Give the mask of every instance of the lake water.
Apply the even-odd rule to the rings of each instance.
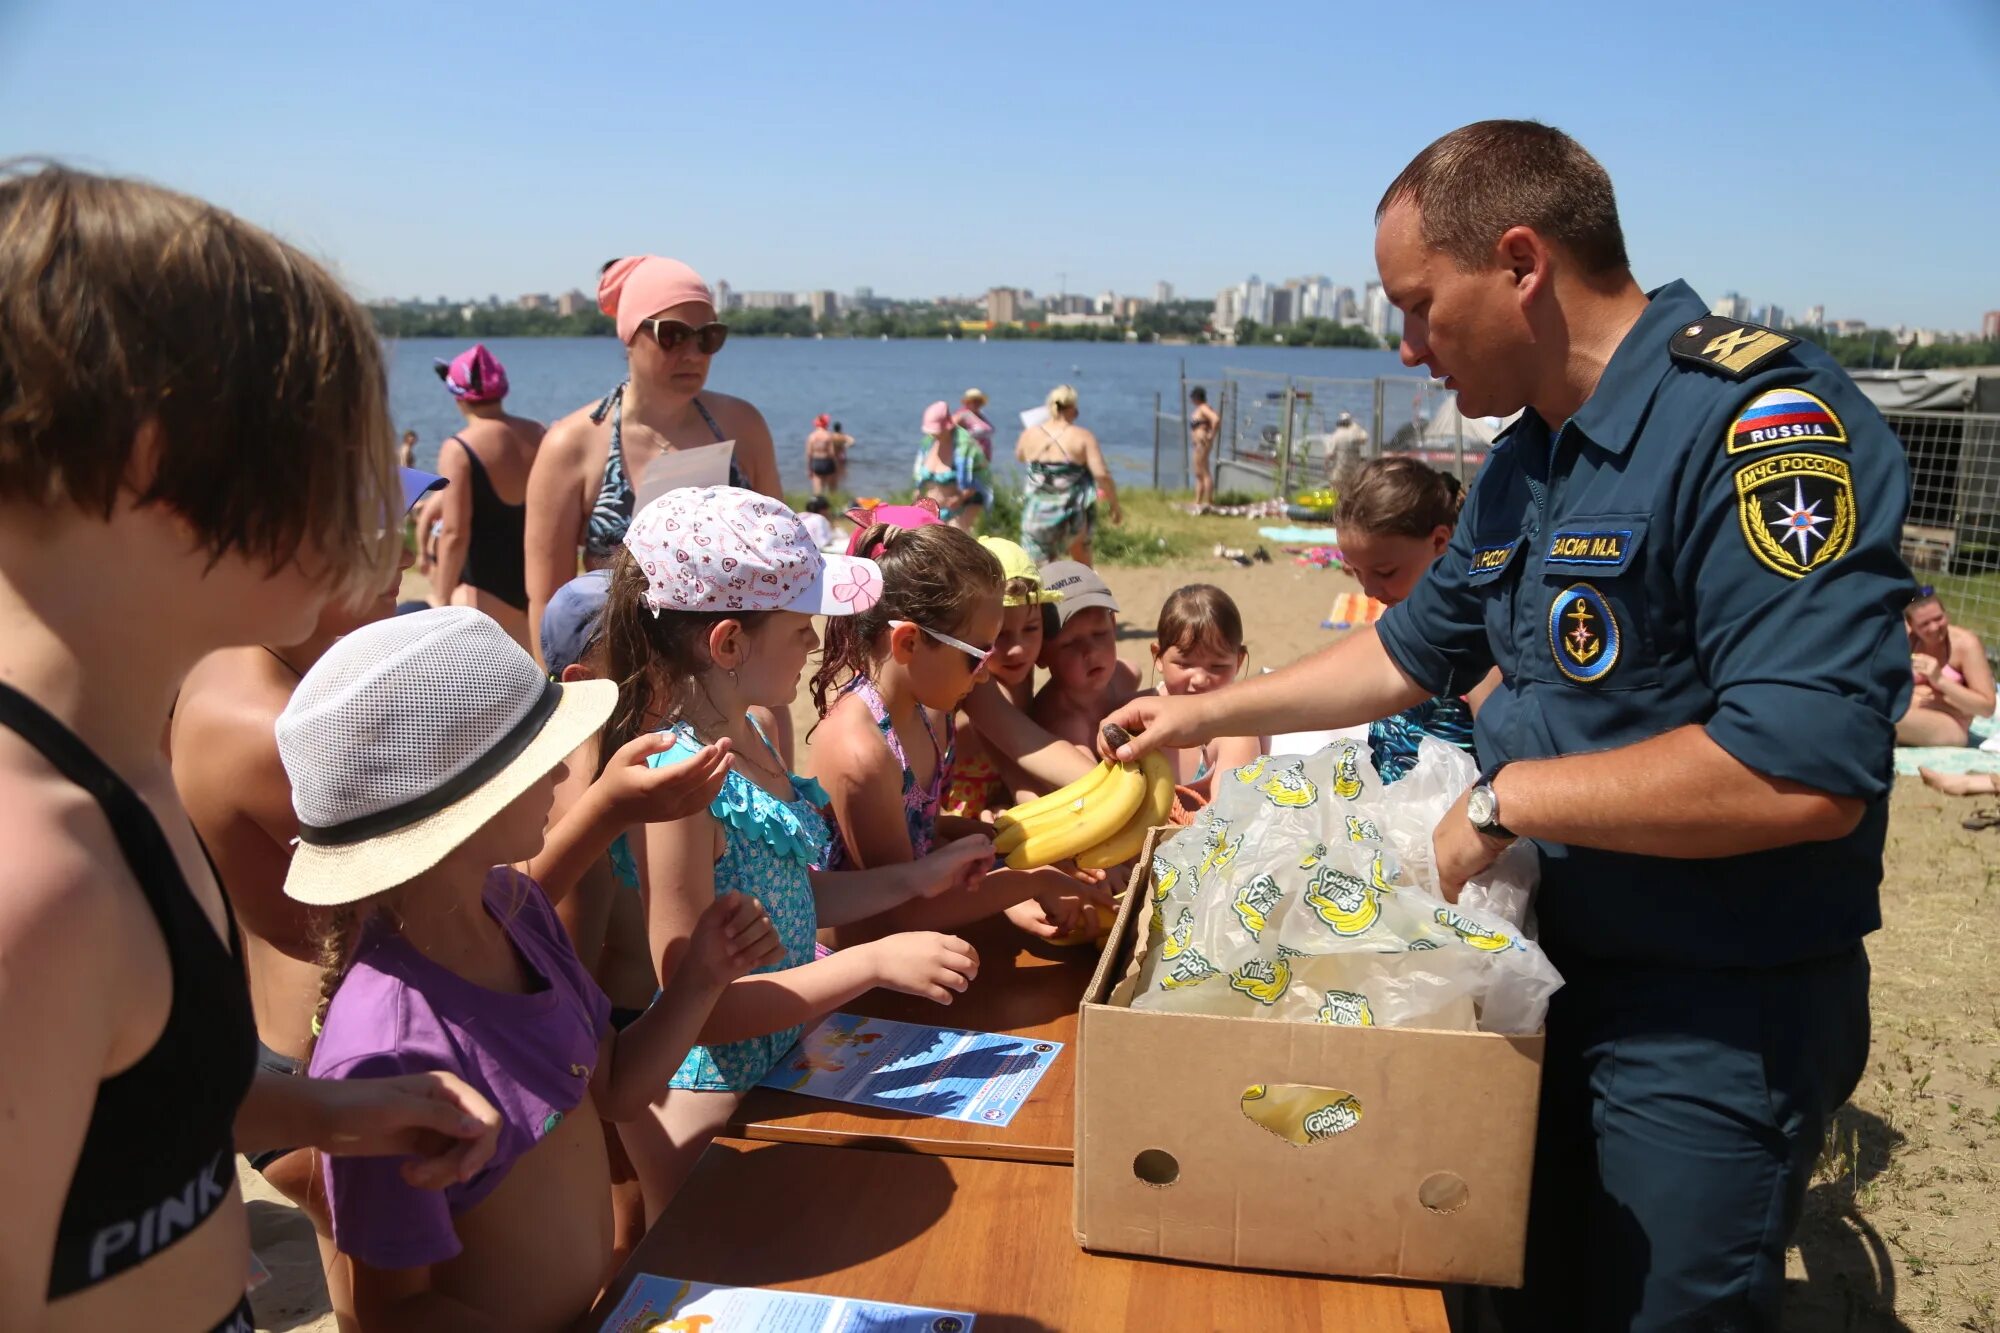
[[[833,340],[740,338],[715,357],[708,385],[756,404],[771,425],[786,487],[807,489],[802,443],[816,414],[828,412],[855,438],[848,481],[856,493],[881,493],[907,487],[921,437],[922,409],[939,398],[956,405],[965,389],[976,386],[989,394],[988,416],[996,425],[996,472],[1008,477],[1020,411],[1040,405],[1053,386],[1069,382],[1079,389],[1081,421],[1097,433],[1117,480],[1134,485],[1151,484],[1154,393],[1168,414],[1176,412],[1181,361],[1191,381],[1219,379],[1227,367],[1303,376],[1363,379],[1409,373],[1389,350],[1195,346],[1028,341]],[[509,410],[547,422],[595,401],[623,378],[623,348],[610,338],[500,339],[487,342],[509,371]],[[454,404],[432,370],[433,359],[449,358],[470,345],[469,340],[407,339],[389,343],[391,403],[398,428],[419,432],[418,461],[434,462],[440,443],[461,424]],[[1329,411],[1345,406],[1367,420],[1369,392],[1361,388],[1352,403],[1323,403]]]

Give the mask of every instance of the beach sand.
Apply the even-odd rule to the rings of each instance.
[[[2000,1330],[2000,1171],[1984,1161],[2000,1144],[2000,954],[1992,925],[2000,895],[2000,829],[1968,833],[1958,822],[1987,802],[1939,796],[1908,777],[1895,790],[1882,896],[1885,928],[1867,941],[1874,967],[1874,1047],[1861,1086],[1837,1120],[1788,1263],[1787,1331]],[[1242,610],[1252,670],[1293,661],[1338,637],[1320,626],[1337,594],[1356,590],[1344,574],[1296,566],[1274,547],[1274,564],[1245,567],[1200,557],[1154,568],[1109,568],[1102,571],[1121,602],[1120,654],[1151,681],[1147,650],[1157,609],[1168,593],[1188,582],[1212,582],[1229,592]],[[246,1168],[239,1173],[249,1200],[253,1245],[273,1277],[251,1296],[260,1329],[332,1333],[311,1226]],[[801,738],[814,719],[803,690],[792,712]],[[411,581],[405,595],[423,596],[421,581]]]

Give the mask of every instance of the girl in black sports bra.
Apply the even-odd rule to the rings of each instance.
[[[367,316],[316,262],[215,207],[156,187],[53,167],[0,171],[0,459],[0,812],[10,889],[0,904],[0,1156],[0,1328],[249,1329],[243,1210],[235,1179],[235,1150],[295,1142],[328,1150],[407,1156],[411,1183],[440,1186],[475,1173],[492,1153],[498,1114],[459,1080],[437,1073],[340,1087],[255,1072],[255,1034],[233,916],[210,919],[184,816],[165,777],[166,702],[191,661],[229,644],[286,639],[333,596],[387,584],[402,511],[381,355]],[[443,1134],[452,1147],[435,1154],[426,1135]]]

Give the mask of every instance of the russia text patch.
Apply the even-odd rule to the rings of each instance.
[[[1734,476],[1741,527],[1753,557],[1780,575],[1797,579],[1839,558],[1853,546],[1857,521],[1857,503],[1849,467],[1845,460],[1814,452],[1792,450],[1741,467]]]
[[[1811,442],[1846,445],[1848,438],[1842,422],[1829,406],[1814,395],[1797,389],[1785,388],[1767,391],[1756,398],[1732,421],[1725,448],[1731,454],[1775,446]]]

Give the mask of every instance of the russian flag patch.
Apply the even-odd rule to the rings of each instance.
[[[1730,454],[1797,443],[1812,442],[1845,445],[1849,441],[1843,424],[1830,407],[1814,395],[1798,389],[1784,388],[1765,391],[1749,403],[1732,422],[1725,449]]]

